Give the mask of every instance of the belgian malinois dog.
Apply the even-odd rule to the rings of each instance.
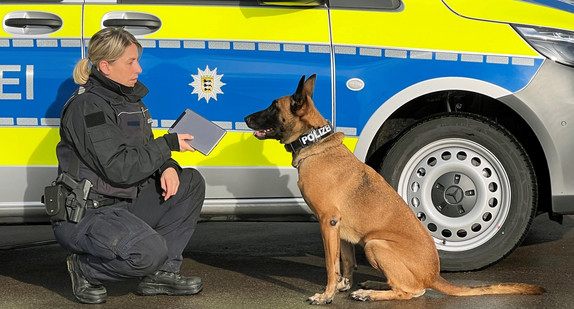
[[[308,299],[313,304],[331,304],[336,292],[350,290],[352,283],[352,275],[355,265],[354,244],[362,245],[368,260],[373,267],[383,273],[388,282],[375,285],[385,290],[360,289],[351,294],[352,299],[364,301],[409,299],[423,295],[428,288],[447,294],[459,296],[493,294],[540,294],[545,291],[542,287],[521,283],[509,283],[474,287],[453,285],[440,276],[438,252],[432,237],[401,197],[375,170],[362,162],[342,143],[344,134],[339,132],[335,133],[330,123],[318,111],[312,101],[316,76],[312,75],[306,80],[302,77],[295,93],[274,100],[268,108],[245,117],[245,121],[258,139],[277,139],[293,156],[292,165],[299,170],[298,186],[306,202],[318,219],[324,244],[327,274],[327,285],[324,293],[318,293]],[[364,288],[375,287],[371,281]]]

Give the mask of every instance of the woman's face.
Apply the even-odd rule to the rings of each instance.
[[[112,62],[104,61],[106,60],[100,62],[100,71],[109,78],[118,83],[128,87],[134,87],[137,81],[138,75],[143,71],[138,61],[139,55],[138,47],[134,44],[131,44],[120,58]]]

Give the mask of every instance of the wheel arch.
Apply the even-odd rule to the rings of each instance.
[[[509,106],[499,99],[513,94],[509,91],[496,85],[478,80],[466,78],[449,77],[424,81],[413,85],[396,94],[379,107],[369,119],[360,135],[355,151],[356,156],[374,168],[378,167],[392,141],[410,126],[420,120],[439,113],[450,112],[466,112],[486,117],[502,125],[514,135],[526,149],[534,166],[539,185],[539,204],[538,212],[548,212],[552,215],[551,210],[552,198],[548,162],[538,137],[530,125],[526,122],[525,117]]]

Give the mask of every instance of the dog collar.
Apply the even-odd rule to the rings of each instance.
[[[334,131],[333,127],[329,121],[325,126],[313,129],[307,132],[302,135],[296,140],[291,143],[285,145],[286,150],[289,152],[294,153],[303,148],[314,144],[333,133]]]

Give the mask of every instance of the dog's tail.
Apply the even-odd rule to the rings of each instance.
[[[472,287],[455,285],[450,283],[438,275],[436,279],[429,287],[432,289],[448,295],[459,296],[485,295],[502,294],[513,294],[534,295],[538,295],[544,293],[545,289],[539,286],[521,283],[507,283]]]

